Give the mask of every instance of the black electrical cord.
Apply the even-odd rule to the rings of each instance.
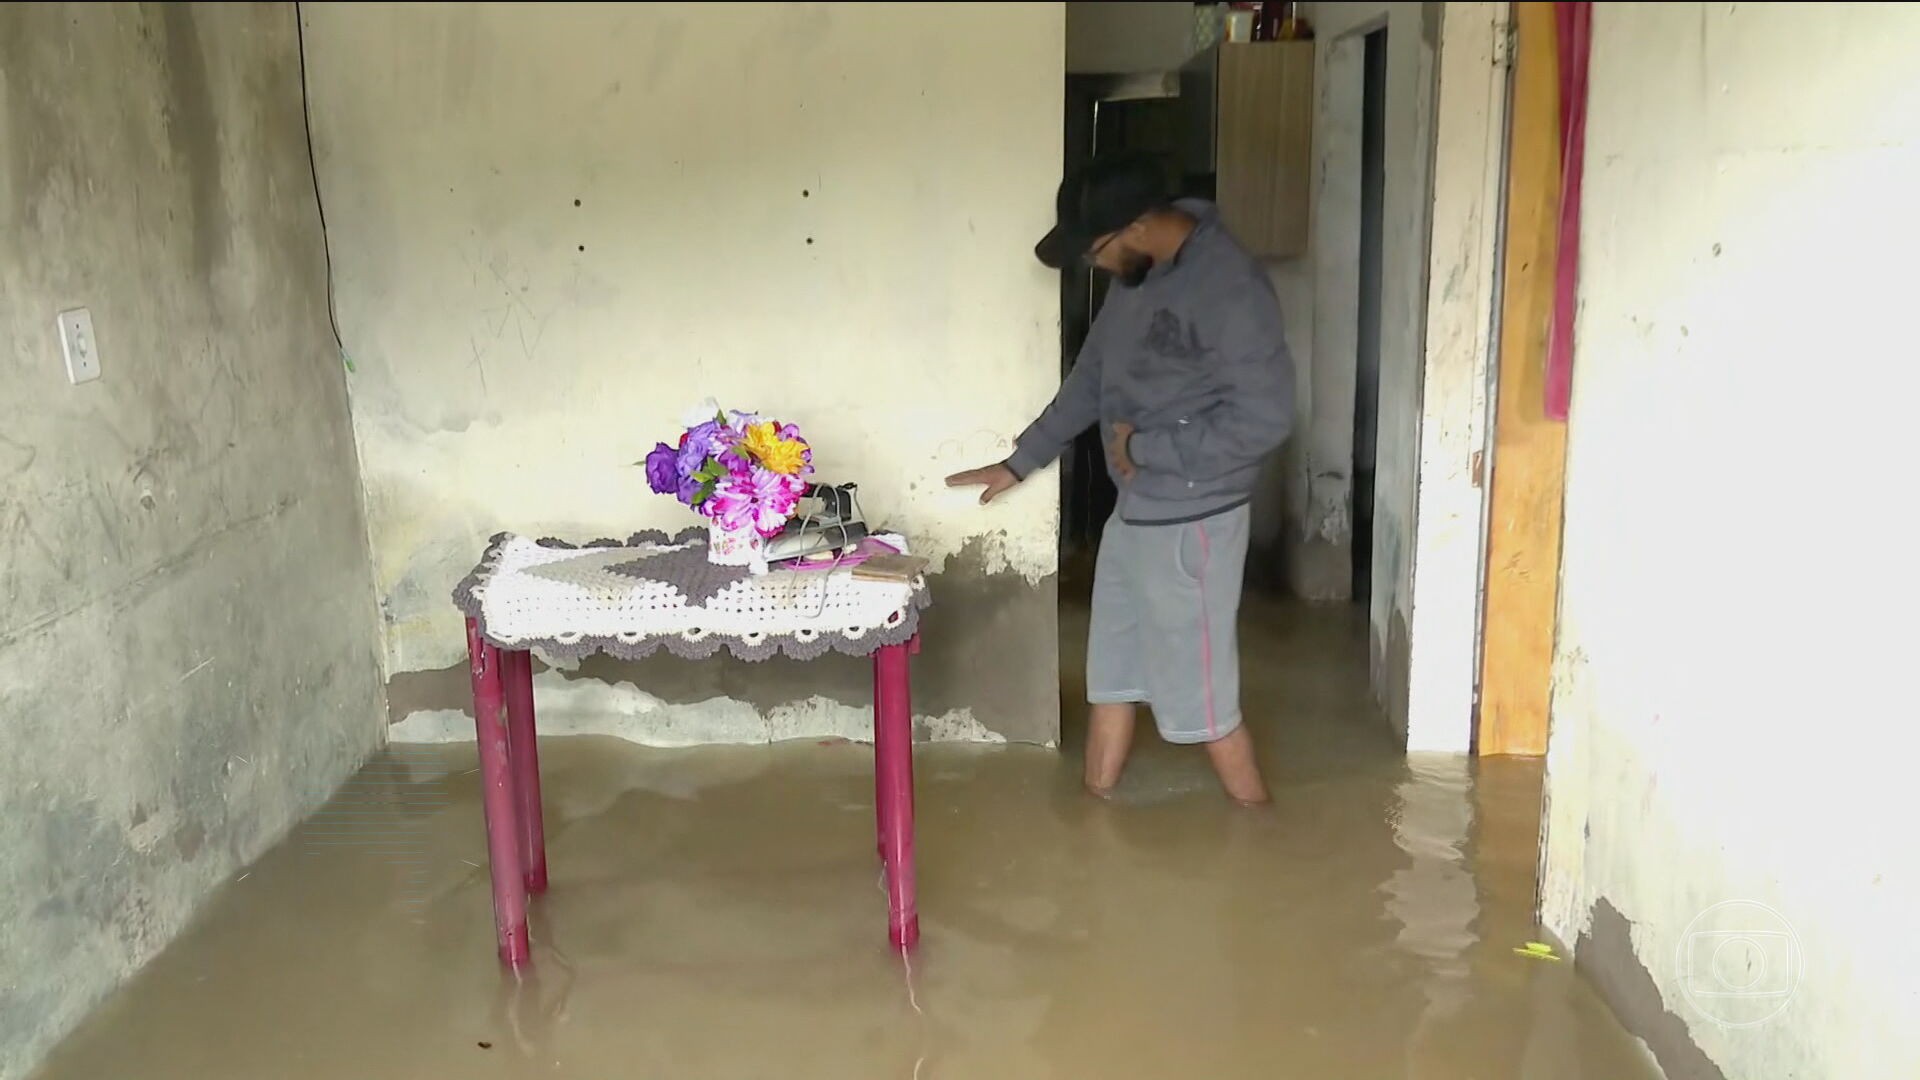
[[[305,142],[322,242],[325,267],[326,306],[330,325],[338,350],[350,371],[352,362],[346,350],[337,315],[335,295],[335,276],[330,247],[330,238],[317,164],[317,155],[315,150],[304,31],[304,5],[297,0],[293,6],[296,19],[296,38]]]

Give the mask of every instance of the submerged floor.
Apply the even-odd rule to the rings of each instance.
[[[486,1078],[1169,1078],[1529,1078],[1623,1080],[1653,1075],[1640,1049],[1568,965],[1514,955],[1529,938],[1540,773],[1531,763],[1410,762],[1394,752],[1365,695],[1361,626],[1345,614],[1250,602],[1243,628],[1247,707],[1277,799],[1270,812],[1239,811],[1222,799],[1199,750],[1167,747],[1146,735],[1114,805],[1081,795],[1075,749],[926,747],[917,756],[922,946],[909,962],[887,948],[872,825],[870,751],[846,744],[655,751],[600,737],[543,741],[553,891],[536,904],[534,971],[517,980],[496,965],[472,746],[395,748],[371,764],[328,809],[220,893],[194,928],[95,1015],[54,1056],[42,1080]]]

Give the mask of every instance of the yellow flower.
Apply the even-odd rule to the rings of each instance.
[[[805,463],[804,454],[805,444],[796,439],[781,439],[775,422],[766,422],[748,426],[742,445],[764,467],[772,472],[785,475],[798,475]]]

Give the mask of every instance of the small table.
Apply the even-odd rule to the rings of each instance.
[[[846,567],[751,575],[745,568],[708,563],[705,529],[689,529],[674,537],[654,531],[581,545],[505,534],[494,537],[477,567],[454,591],[454,601],[466,618],[496,926],[501,959],[517,968],[531,957],[526,899],[548,885],[535,728],[531,650],[553,659],[579,659],[598,652],[633,661],[663,649],[684,659],[705,659],[724,649],[741,660],[758,661],[781,655],[806,661],[831,652],[873,657],[876,818],[887,885],[889,941],[897,948],[913,947],[919,936],[915,883],[910,656],[917,653],[920,613],[930,600],[923,576],[911,583],[857,580]],[[904,538],[882,534],[873,539],[905,553]]]

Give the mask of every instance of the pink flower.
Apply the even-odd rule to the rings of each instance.
[[[764,537],[777,534],[793,514],[805,485],[795,477],[784,476],[756,466],[746,473],[731,473],[717,484],[709,504],[714,520],[724,529],[735,531],[752,528]]]
[[[740,531],[750,526],[753,518],[753,499],[750,483],[735,475],[730,475],[717,483],[711,496],[705,503],[702,509],[723,529],[729,531]]]
[[[649,486],[656,492],[675,494],[681,501],[725,530],[738,531],[751,528],[765,537],[777,533],[795,514],[813,471],[812,450],[795,425],[739,410],[723,412],[709,400],[685,418],[686,427],[673,445],[658,444],[646,459]]]

